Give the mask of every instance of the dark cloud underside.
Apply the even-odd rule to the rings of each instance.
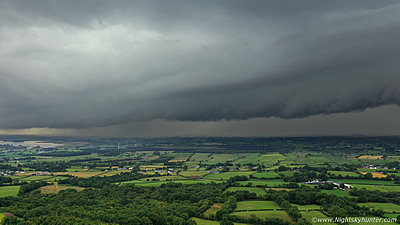
[[[258,118],[277,118],[290,119],[339,113],[358,112],[387,105],[400,105],[400,13],[400,4],[394,1],[185,1],[4,1],[0,5],[0,128],[9,129],[39,127],[60,128],[90,128],[157,120],[178,121],[237,121]]]

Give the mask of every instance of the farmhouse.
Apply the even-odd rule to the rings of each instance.
[[[5,173],[2,171],[0,171],[0,175],[5,176],[9,176],[9,174]]]
[[[39,173],[38,171],[35,175],[39,176],[44,175],[46,175],[50,173],[46,171],[44,172],[39,171]]]
[[[321,182],[317,179],[314,180],[306,182],[303,183],[307,184],[319,184],[324,182]]]
[[[335,187],[340,188],[340,183],[339,182],[329,181],[325,181],[325,183],[329,183],[334,185]]]
[[[355,187],[352,186],[347,184],[344,184],[345,188],[351,189]]]

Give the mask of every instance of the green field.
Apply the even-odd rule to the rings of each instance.
[[[251,211],[247,212],[247,211],[245,212],[236,212],[231,214],[231,215],[235,215],[240,217],[244,217],[248,218],[249,217],[252,215],[254,215],[261,218],[278,218],[291,222],[293,222],[289,216],[285,211]]]
[[[18,179],[19,180],[27,177],[30,175],[10,175],[12,176],[8,176],[11,177],[14,181],[14,179]]]
[[[279,162],[279,166],[289,166],[293,164],[295,162],[292,160],[284,160],[286,161],[281,161]]]
[[[388,156],[387,158],[391,161],[400,161],[400,156]]]
[[[368,190],[375,191],[373,190],[378,190],[382,192],[400,192],[400,186],[396,186],[380,185],[371,185],[355,184],[351,184],[356,188],[360,189],[364,188]]]
[[[375,169],[361,168],[357,168],[357,171],[362,172],[369,172],[373,173],[374,172],[384,172],[397,173],[397,171],[396,170],[386,169]]]
[[[302,211],[301,214],[302,214],[302,218],[303,218],[309,222],[312,223],[312,218],[329,218],[326,215],[318,211],[311,211],[305,212],[307,211]],[[330,223],[324,222],[326,223],[314,223],[316,224],[333,225],[338,225],[335,223]]]
[[[220,223],[219,221],[207,220],[194,217],[193,217],[189,219],[196,221],[196,224],[199,225],[219,225]],[[233,223],[236,225],[246,225],[243,223]]]
[[[349,157],[347,158],[342,158],[343,162],[344,161],[348,164],[360,164],[360,162],[357,158],[353,157]]]
[[[248,191],[252,193],[256,193],[258,195],[264,195],[266,194],[264,190],[262,188],[252,187],[229,187],[229,188],[225,190],[225,192],[228,191],[232,192],[239,191]]]
[[[369,164],[376,165],[382,165],[390,162],[390,160],[376,159],[368,158],[370,159],[366,158],[358,158],[358,159],[361,163],[363,165],[371,165]]]
[[[230,177],[239,176],[249,176],[251,174],[255,173],[255,171],[248,171],[246,172],[228,172],[216,174],[209,174],[204,177],[204,179],[222,180],[226,180],[230,178]]]
[[[127,181],[121,182],[121,184],[130,184],[135,183],[133,184],[142,183],[146,183],[144,181],[136,180],[130,180],[132,181]],[[119,183],[115,183],[115,184],[119,184]]]
[[[385,160],[379,159],[381,160],[371,159],[362,159],[358,158],[358,159],[361,163],[363,165],[371,165],[369,164],[376,165],[383,165],[391,162],[389,161],[391,160]]]
[[[303,164],[311,166],[315,166],[317,165],[313,160],[309,159],[306,153],[298,153],[298,157],[296,161],[296,164]]]
[[[281,209],[281,208],[276,202],[272,201],[239,201],[241,202],[237,202],[237,207],[235,211],[260,210],[270,210]]]
[[[266,179],[275,178],[280,178],[280,177],[277,173],[273,172],[265,172],[261,173],[257,173],[253,174],[254,177],[259,178],[268,178]]]
[[[348,176],[353,177],[358,177],[361,175],[354,172],[346,171],[328,171],[328,173],[330,173],[336,176],[340,175],[339,174],[343,176],[344,177],[348,175]]]
[[[331,164],[336,162],[334,162],[324,156],[324,154],[313,154],[310,156],[308,156],[308,159],[313,161],[318,164],[322,164],[326,163]]]
[[[57,180],[57,181],[61,179],[62,180],[67,179],[70,177],[56,176],[52,176],[54,177],[50,177],[46,179],[41,180],[43,181],[50,182],[56,182],[55,179]]]
[[[4,186],[0,187],[0,197],[11,196],[17,196],[18,192],[20,188],[20,186]]]
[[[189,153],[169,153],[168,156],[173,156],[174,158],[168,161],[171,162],[180,162],[185,161],[193,154]]]
[[[384,212],[391,213],[393,212],[400,213],[400,206],[390,203],[376,203],[370,202],[368,203],[360,203],[357,205],[362,206],[367,206],[367,207],[375,209],[375,210],[380,209],[384,211]]]
[[[258,180],[240,181],[236,182],[239,183],[241,185],[245,186],[249,184],[247,183],[251,183],[253,185],[251,186],[263,185],[261,186],[267,185],[269,187],[279,187],[285,184],[289,184],[287,182],[283,182],[282,179],[264,180],[262,180],[258,179]]]
[[[325,154],[324,155],[325,157],[333,162],[333,164],[341,165],[346,163],[348,162],[344,161],[342,157],[337,155]]]
[[[278,163],[279,161],[283,161],[287,159],[287,157],[281,154],[271,154],[267,155],[262,155],[256,158],[250,160],[245,163],[261,164],[267,166],[271,166]]]
[[[51,176],[44,176],[28,175],[23,175],[25,176],[18,175],[14,175],[10,177],[13,179],[17,179],[21,181],[28,181],[37,180],[46,179],[50,177],[53,177]]]
[[[247,163],[251,160],[252,160],[258,157],[260,155],[256,154],[251,154],[253,155],[246,155],[244,158],[242,155],[243,158],[238,159],[232,163],[236,164],[241,163],[239,164]]]
[[[341,182],[339,183],[354,184],[367,184],[372,185],[370,184],[377,185],[395,185],[394,182],[394,181],[376,180],[357,179],[338,179],[334,178],[336,179],[331,179],[332,181]]]
[[[165,183],[171,182],[172,181],[165,181],[155,182],[151,182],[151,179],[149,182],[145,181],[134,180],[130,181],[121,182],[122,185],[123,184],[133,183],[138,186],[160,186]],[[213,182],[217,183],[221,183],[223,181],[218,181],[200,180],[177,180],[172,182],[174,182],[174,183],[191,184],[203,183],[206,184]]]
[[[31,175],[33,176],[28,176],[18,179],[21,181],[37,181],[44,180],[53,179],[53,182],[55,177],[56,176],[45,175],[41,176]]]
[[[103,168],[91,168],[86,172],[99,172],[105,169]],[[68,169],[67,170],[68,172]]]
[[[286,153],[284,154],[288,159],[289,160],[293,160],[293,161],[297,159],[297,153]]]
[[[299,210],[304,211],[313,210],[317,210],[321,208],[321,206],[312,204],[310,205],[305,205],[291,204],[292,206],[296,206]]]
[[[386,213],[382,216],[385,218],[398,218],[396,217],[400,215],[400,214]]]
[[[208,173],[203,172],[205,171],[200,171],[192,170],[188,169],[187,171],[180,171],[182,172],[178,174],[185,177],[194,177],[198,178],[202,177],[206,175],[208,175]]]
[[[0,223],[5,215],[5,213],[0,213]]]
[[[353,187],[358,189],[362,189],[365,188],[367,190],[373,191],[378,190],[383,192],[387,192],[388,191],[382,188],[383,186],[372,185],[356,184],[352,184]]]
[[[148,181],[146,180],[152,181],[153,179],[157,179],[161,181],[170,180],[184,180],[189,179],[184,177],[178,176],[159,176],[157,177],[150,177],[139,179],[141,181]]]
[[[395,176],[400,176],[400,173],[387,173],[388,176],[394,175]]]
[[[336,189],[331,190],[321,189],[320,191],[323,193],[333,194],[339,196],[348,196],[346,191],[344,191]]]
[[[286,176],[293,176],[293,174],[297,171],[282,171],[278,172],[278,174],[282,174]]]
[[[242,156],[243,155],[235,154],[214,154],[210,156],[212,157],[208,157],[208,161],[203,164],[211,164],[224,163],[228,161],[234,161],[238,159],[238,158]]]
[[[209,160],[212,158],[209,158],[213,155],[212,154],[204,153],[196,153],[188,160],[191,161],[200,161],[198,162],[202,161],[204,162]]]
[[[202,219],[193,217],[193,218],[190,219],[193,220],[198,224],[196,225],[219,225],[220,223],[219,221],[207,220]]]
[[[383,189],[389,192],[400,192],[400,186],[390,186],[384,185],[386,186],[378,186],[378,187]]]

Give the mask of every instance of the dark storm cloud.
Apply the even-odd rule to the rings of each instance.
[[[301,118],[316,115],[360,111],[385,105],[400,105],[400,62],[400,5],[395,1],[231,1],[227,2],[205,1],[3,1],[0,6],[0,128],[27,128],[31,127],[76,128],[97,127],[160,119],[175,121],[202,121],[241,120],[266,117]]]

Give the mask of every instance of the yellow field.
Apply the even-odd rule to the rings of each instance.
[[[165,168],[168,166],[160,165],[144,165],[139,167],[141,168],[139,169],[146,169],[153,170],[159,168]]]
[[[357,158],[360,159],[382,159],[383,156],[377,156],[367,155],[363,155]]]
[[[154,156],[148,155],[144,155],[146,156],[141,156],[141,160],[139,161],[149,161],[154,160],[159,158],[159,156],[158,155]]]
[[[82,178],[86,178],[102,174],[105,172],[101,171],[98,171],[100,172],[58,172],[53,174],[56,175],[68,175],[66,174],[73,176],[81,177]]]
[[[374,172],[372,174],[374,179],[375,178],[384,178],[388,176],[381,173]],[[366,172],[360,172],[361,174],[365,175],[368,173]]]
[[[30,172],[28,173],[16,173],[12,176],[27,176],[32,175],[37,173],[35,172]]]
[[[101,174],[101,176],[113,176],[117,174],[120,174],[121,172],[126,173],[124,172],[129,172],[130,174],[131,170],[112,170],[114,171],[109,171],[105,173]]]
[[[77,191],[81,191],[85,189],[81,187],[71,186],[64,186],[54,185],[50,185],[52,186],[47,186],[41,187],[39,188],[41,193],[44,194],[57,193],[62,190],[65,190],[69,188],[76,189]]]
[[[213,204],[205,213],[204,211],[204,214],[207,218],[209,215],[214,214],[218,211],[223,207],[223,203],[217,203]]]
[[[170,156],[174,156],[174,159],[173,159],[168,162],[183,162],[187,160],[191,155],[189,154],[175,154]]]

